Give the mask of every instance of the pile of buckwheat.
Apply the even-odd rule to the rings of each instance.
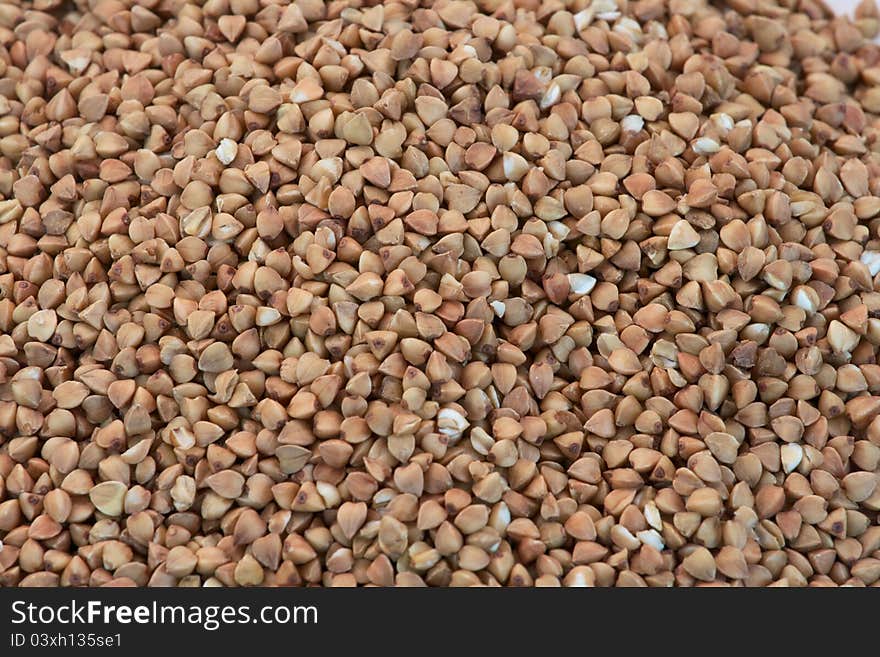
[[[867,0],[850,20],[811,0],[388,0],[36,0],[0,3],[0,586],[491,585],[520,586],[866,586],[880,581],[880,363],[880,54],[877,9]]]

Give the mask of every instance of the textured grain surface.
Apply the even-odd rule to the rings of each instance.
[[[880,419],[880,206],[878,13],[870,2],[837,19],[817,2],[547,0],[402,2],[210,0],[82,1],[0,3],[0,586],[492,585],[534,586],[866,586],[880,581]]]

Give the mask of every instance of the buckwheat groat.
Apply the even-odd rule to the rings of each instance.
[[[696,586],[872,586],[880,580],[880,363],[880,54],[877,9],[865,1],[852,18],[834,17],[821,2],[666,0],[205,0],[13,0],[0,4],[0,586]]]

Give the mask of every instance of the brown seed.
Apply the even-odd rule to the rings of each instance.
[[[682,560],[682,565],[686,572],[696,579],[703,581],[714,581],[716,574],[716,566],[715,561],[710,551],[704,547],[697,547]]]
[[[401,555],[406,548],[407,544],[407,534],[405,526],[398,520],[389,515],[385,515],[381,520],[379,530],[379,545],[383,552],[392,558],[396,558]]]
[[[662,191],[656,190],[647,190],[642,197],[642,211],[653,217],[658,217],[668,213],[675,209],[675,203],[673,199]]]
[[[224,470],[208,476],[205,483],[215,492],[222,497],[229,498],[237,498],[242,494],[245,481],[244,477],[240,473],[229,470]]]
[[[716,565],[719,572],[730,579],[738,580],[745,579],[748,575],[748,565],[741,550],[733,546],[723,546],[715,558]]]
[[[801,2],[777,11],[743,1],[658,11],[659,3],[523,3],[528,16],[494,3],[447,0],[416,9],[391,3],[234,3],[136,3],[46,3],[0,6],[0,22],[9,34],[0,62],[0,586],[694,586],[871,586],[880,583],[877,473],[880,451],[879,187],[873,146],[880,99],[876,61],[877,8],[865,0],[850,19]]]
[[[615,349],[610,355],[608,359],[609,365],[617,372],[621,374],[634,374],[642,370],[641,364],[635,353],[628,349]]]
[[[869,472],[854,472],[845,476],[842,480],[842,487],[847,497],[854,502],[860,502],[869,498],[876,488],[877,483],[876,474]]]

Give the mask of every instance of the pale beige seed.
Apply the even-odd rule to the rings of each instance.
[[[218,342],[214,342],[205,349],[201,354],[199,358],[198,365],[199,369],[205,372],[218,373],[232,368],[233,364],[233,356],[228,347],[225,343]]]
[[[231,164],[236,157],[238,150],[238,144],[230,138],[222,138],[215,151],[217,158],[222,164],[227,165]]]
[[[679,220],[673,227],[669,235],[666,247],[670,250],[676,250],[687,249],[696,246],[700,240],[699,234],[687,220]]]
[[[208,476],[205,483],[215,492],[222,497],[229,498],[237,498],[242,494],[245,481],[244,477],[240,473],[229,470],[224,470]]]
[[[96,509],[105,514],[111,516],[118,516],[122,514],[124,501],[127,488],[123,483],[115,481],[108,481],[95,485],[89,492],[89,498]]]
[[[670,212],[675,209],[675,202],[670,196],[663,192],[658,190],[647,190],[642,197],[642,210],[650,216],[655,217],[661,216]]]
[[[49,309],[38,311],[29,317],[27,324],[28,334],[33,338],[41,342],[49,342],[55,333],[58,322],[57,316],[54,310]]]

